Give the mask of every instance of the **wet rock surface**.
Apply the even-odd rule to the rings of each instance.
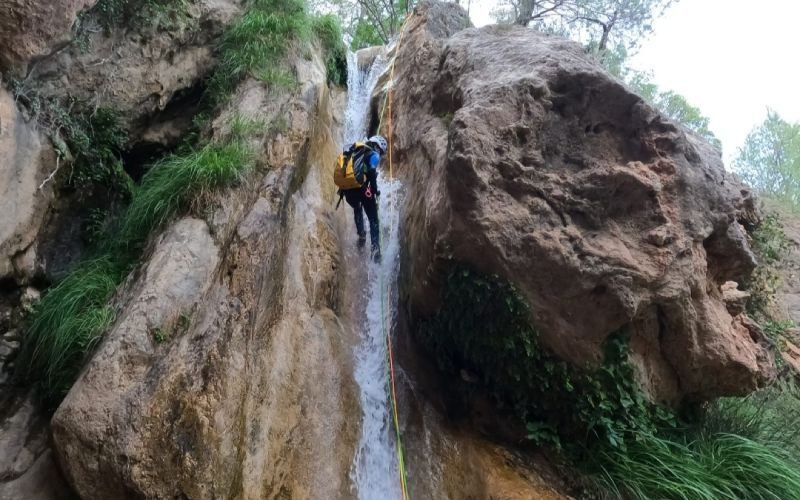
[[[655,400],[669,402],[745,393],[772,375],[770,357],[747,321],[727,310],[721,285],[746,277],[756,264],[740,222],[754,216],[753,200],[747,189],[725,171],[717,151],[659,114],[588,58],[578,44],[517,27],[489,27],[461,30],[465,21],[453,13],[455,7],[423,2],[407,24],[404,41],[397,54],[394,107],[396,166],[408,180],[411,196],[405,222],[404,290],[413,314],[426,315],[435,312],[442,275],[456,261],[513,282],[533,308],[532,320],[546,346],[563,358],[581,366],[601,360],[603,342],[612,332],[625,328],[632,336],[632,351],[641,382]]]

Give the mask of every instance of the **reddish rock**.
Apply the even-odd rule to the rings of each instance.
[[[750,273],[756,264],[740,222],[756,216],[750,192],[725,170],[718,153],[704,141],[664,117],[590,59],[578,44],[520,27],[495,26],[459,31],[467,21],[459,7],[423,2],[409,21],[397,54],[393,116],[396,169],[405,177],[410,194],[405,219],[404,291],[415,315],[435,312],[443,273],[455,260],[512,281],[532,306],[532,320],[545,344],[559,356],[578,365],[599,363],[605,338],[621,328],[631,332],[633,356],[643,383],[655,399],[667,401],[746,393],[773,374],[768,354],[739,318],[728,311],[720,286],[728,280],[739,280]]]

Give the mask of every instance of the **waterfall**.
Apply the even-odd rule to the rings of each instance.
[[[352,469],[352,476],[360,500],[396,499],[401,497],[389,398],[389,383],[386,338],[387,329],[394,328],[396,312],[396,282],[399,253],[399,209],[402,198],[401,184],[379,173],[381,195],[379,208],[383,254],[383,261],[378,264],[369,261],[364,293],[367,300],[364,319],[360,326],[360,340],[355,352],[355,378],[359,387],[362,412],[361,434]],[[369,68],[359,68],[355,54],[348,54],[348,99],[345,123],[345,146],[365,138],[370,98],[378,78],[385,68],[386,62],[379,56]]]

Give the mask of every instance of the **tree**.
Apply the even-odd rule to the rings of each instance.
[[[567,31],[570,37],[580,39],[589,38],[589,47],[594,51],[600,53],[607,51],[610,46],[622,44],[629,48],[635,47],[643,36],[652,31],[652,21],[663,13],[665,9],[678,0],[502,0],[499,7],[493,14],[500,23],[512,23],[525,26],[532,25],[547,31]]]
[[[605,52],[611,44],[621,44],[629,48],[636,47],[641,39],[652,30],[652,21],[661,15],[675,0],[575,0],[573,7],[574,22],[580,27],[588,31],[596,51]]]
[[[709,128],[710,122],[709,118],[703,115],[700,109],[690,104],[685,97],[673,91],[661,91],[656,84],[652,82],[652,75],[648,72],[625,69],[623,78],[633,90],[663,114],[693,131],[702,137],[717,149],[721,150],[722,144]]]
[[[749,133],[734,162],[734,168],[746,182],[763,195],[775,198],[788,203],[794,207],[800,207],[800,123],[790,123],[780,117],[776,112],[769,110],[766,120]]]
[[[414,4],[414,0],[311,0],[310,4],[313,11],[320,13],[331,13],[339,17],[347,37],[353,49],[357,49],[372,45],[389,43],[401,26],[408,12],[412,9]]]

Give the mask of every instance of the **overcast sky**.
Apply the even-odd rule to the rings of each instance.
[[[653,71],[655,83],[665,90],[673,90],[683,95],[711,119],[710,128],[723,143],[724,158],[729,163],[750,130],[765,118],[768,106],[788,120],[800,123],[800,42],[800,0],[681,0],[654,23],[654,32],[631,61],[633,68]],[[476,26],[493,22],[490,15],[496,0],[471,0],[470,14]]]

